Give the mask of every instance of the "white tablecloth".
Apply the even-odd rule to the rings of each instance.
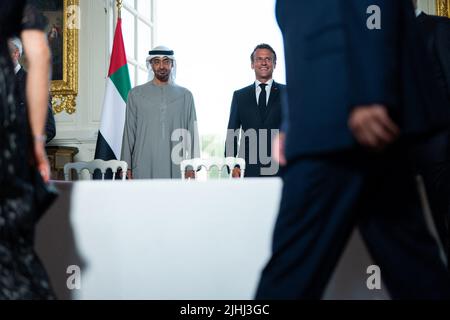
[[[71,184],[58,184],[62,195],[38,225],[36,248],[50,275],[53,286],[60,299],[252,299],[261,271],[270,255],[271,237],[280,199],[282,181],[276,178],[196,182],[167,180],[156,180],[117,182],[88,181]],[[382,299],[387,297],[384,290],[369,291],[366,286],[366,268],[372,264],[356,232],[328,288],[325,298],[334,299]],[[71,290],[67,289],[67,280],[72,273],[68,274],[66,269],[72,265],[79,266],[81,271],[81,289]]]

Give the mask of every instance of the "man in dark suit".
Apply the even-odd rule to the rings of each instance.
[[[427,188],[430,205],[439,235],[448,259],[450,256],[450,234],[449,230],[450,202],[450,177],[447,175],[450,170],[450,131],[448,131],[432,137],[418,146],[417,150],[418,160],[418,171],[423,177]],[[422,38],[425,41],[431,63],[433,73],[437,81],[437,85],[442,91],[448,106],[450,110],[450,19],[444,17],[429,15],[421,11],[417,6],[417,0],[413,0],[414,7]]]
[[[417,8],[417,0],[413,0],[416,10],[416,14],[420,29],[425,38],[426,44],[432,64],[432,69],[436,76],[437,77],[438,85],[446,95],[448,101],[450,101],[450,18],[445,17],[429,15]]]
[[[246,160],[246,170],[244,174],[247,177],[257,177],[278,175],[279,166],[271,160],[271,140],[278,133],[281,122],[281,100],[285,90],[285,86],[272,80],[273,72],[276,67],[276,54],[272,47],[266,44],[259,44],[251,54],[251,66],[255,73],[256,81],[252,84],[234,92],[231,108],[226,141],[225,153],[226,157],[240,157]],[[240,168],[236,167],[231,174],[235,177],[240,176]],[[241,135],[238,149],[239,134]]]
[[[19,60],[23,53],[21,41],[17,38],[12,38],[8,43],[11,55],[12,60],[14,65],[16,78],[16,87],[15,96],[16,102],[21,110],[26,114],[26,81],[27,73],[20,64]],[[48,107],[46,126],[46,143],[50,142],[54,138],[56,134],[56,130],[55,121],[52,108],[51,102],[49,102]]]
[[[417,27],[411,0],[325,0],[319,1],[277,0],[277,18],[284,37],[286,58],[288,107],[282,128],[285,132],[280,141],[280,161],[287,164],[283,176],[284,182],[280,212],[275,226],[271,259],[263,271],[256,297],[260,299],[317,299],[321,297],[354,227],[358,227],[372,257],[380,269],[381,275],[392,299],[416,298],[450,298],[450,280],[436,242],[427,228],[422,210],[413,168],[408,157],[409,147],[418,139],[448,126],[450,122],[450,111],[444,105],[435,89],[433,76],[429,74],[428,64],[423,60],[427,50],[417,40]]]

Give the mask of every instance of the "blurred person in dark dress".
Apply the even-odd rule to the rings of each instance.
[[[34,8],[32,0],[0,1],[0,166],[0,299],[55,299],[46,273],[34,250],[34,230],[40,214],[37,205],[37,189],[34,184],[36,176],[41,177],[44,182],[48,182],[50,171],[45,151],[45,125],[47,114],[48,92],[49,87],[50,53],[44,31],[45,25],[43,18]],[[20,36],[22,40],[29,64],[26,93],[27,97],[27,108],[18,108],[14,98],[15,86],[15,76],[7,41],[13,36]]]

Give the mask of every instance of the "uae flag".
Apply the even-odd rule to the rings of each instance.
[[[131,86],[122,33],[122,22],[119,17],[116,27],[109,71],[107,81],[100,126],[95,153],[95,159],[110,160],[120,160],[122,142],[126,112],[126,102]]]

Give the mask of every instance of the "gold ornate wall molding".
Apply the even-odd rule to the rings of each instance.
[[[436,7],[437,15],[449,17],[450,19],[450,0],[436,0]]]
[[[56,0],[59,1],[63,1],[63,26],[62,71],[62,79],[59,79],[51,81],[51,86],[52,106],[55,113],[67,112],[68,114],[72,114],[76,112],[76,98],[78,94],[78,79],[79,57],[79,41],[80,15],[79,0]]]

